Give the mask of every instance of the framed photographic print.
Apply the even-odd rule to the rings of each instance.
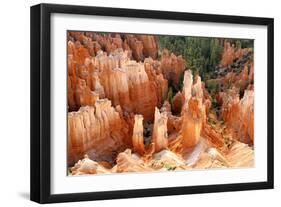
[[[273,22],[272,18],[249,17],[111,8],[45,4],[31,6],[31,200],[42,203],[124,198],[246,190],[273,188]]]

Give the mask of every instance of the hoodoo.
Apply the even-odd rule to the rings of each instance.
[[[68,65],[67,82],[67,90],[68,112],[67,116],[68,142],[67,162],[69,175],[125,173],[130,172],[145,172],[238,167],[252,167],[254,163],[254,52],[252,40],[197,37],[182,37],[158,35],[105,33],[95,32],[76,32],[72,31],[67,33],[67,61]]]

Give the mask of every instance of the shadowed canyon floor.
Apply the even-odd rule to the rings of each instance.
[[[220,40],[223,48],[220,57],[220,61],[210,74],[208,79],[202,80],[201,75],[188,68],[187,60],[180,55],[177,55],[160,45],[158,36],[146,35],[122,34],[86,32],[68,32],[68,169],[69,175],[95,174],[104,173],[145,172],[237,167],[254,167],[254,77],[253,48],[241,48],[226,39]]]

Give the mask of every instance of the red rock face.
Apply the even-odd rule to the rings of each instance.
[[[247,54],[242,53],[242,55],[236,55],[238,58],[235,63],[220,75],[221,76],[215,80],[219,83],[221,92],[216,95],[216,99],[217,103],[221,106],[220,113],[221,117],[224,121],[226,126],[226,133],[229,133],[231,137],[239,141],[252,145],[254,141],[254,109],[254,86],[253,88],[254,80],[254,69],[252,57],[252,53],[247,52]],[[204,127],[207,129],[209,127]],[[204,131],[207,132],[208,130]]]
[[[114,106],[119,105],[125,110],[129,112],[132,112],[143,115],[145,120],[153,120],[154,108],[163,98],[157,94],[161,92],[163,96],[165,92],[165,84],[161,85],[160,84],[165,81],[161,76],[151,75],[150,79],[146,72],[145,68],[143,63],[138,63],[134,61],[129,60],[128,57],[124,56],[123,51],[119,51],[121,52],[111,55],[113,56],[100,55],[95,58],[95,67],[100,69],[100,78],[101,84],[104,88],[105,96],[111,100]],[[160,99],[158,101],[158,96]]]
[[[206,90],[205,85],[206,84],[202,84],[203,96],[203,104],[204,102],[206,114],[209,114],[209,111],[212,105],[212,99],[208,91]]]
[[[160,64],[159,61],[153,60],[151,58],[147,58],[146,60],[145,58],[144,64],[145,70],[148,76],[148,78],[150,82],[151,87],[154,88],[153,91],[155,90],[157,95],[157,106],[160,108],[162,104],[166,98],[167,93],[168,89],[168,81],[166,80],[161,72],[160,68]]]
[[[184,148],[194,147],[199,141],[200,137],[203,120],[203,115],[202,106],[199,100],[195,98],[191,98],[188,103],[188,108],[183,110],[183,120],[181,132],[182,138],[182,144]]]
[[[130,48],[132,51],[132,57],[137,61],[142,61],[146,58],[150,58],[155,59],[157,58],[158,48],[156,37],[151,35],[136,35],[128,34],[130,35],[125,35],[125,44],[123,48]]]
[[[137,37],[143,44],[143,54],[145,57],[149,57],[153,59],[157,59],[158,47],[156,39],[156,36],[148,35],[137,35]]]
[[[167,49],[163,50],[161,58],[161,64],[160,68],[165,78],[173,85],[177,88],[180,80],[180,77],[183,73],[185,69],[185,60],[180,56],[175,56],[172,52],[171,55]]]
[[[107,36],[79,33],[70,33],[68,45],[68,103],[69,111],[80,111],[68,113],[68,121],[69,131],[68,136],[69,144],[68,148],[69,158],[68,163],[71,165],[86,154],[92,159],[97,160],[112,160],[115,155],[113,152],[124,150],[124,146],[131,145],[131,137],[133,129],[129,127],[133,125],[132,118],[122,118],[123,111],[130,115],[131,112],[141,114],[145,120],[154,120],[154,109],[163,102],[167,91],[167,82],[161,73],[156,72],[155,68],[158,63],[150,59],[143,63],[130,60],[130,51],[124,51],[120,48],[124,45],[120,36]],[[144,42],[145,46],[145,55],[156,57],[153,48],[158,46],[153,43],[155,37],[151,36],[146,38],[141,36],[139,41]],[[108,98],[116,108],[114,113],[114,109],[105,98]],[[103,113],[108,114],[110,117],[103,117]],[[101,51],[105,49],[110,55]],[[88,120],[87,125],[84,124],[86,119]],[[100,133],[107,130],[107,133],[102,134]],[[133,136],[134,141],[137,136]],[[102,110],[98,110],[101,106]],[[98,111],[102,111],[100,115]],[[81,106],[88,106],[84,108]]]
[[[70,111],[77,110],[80,106],[93,105],[97,99],[97,94],[100,98],[105,97],[111,100],[114,106],[121,105],[126,111],[141,114],[143,114],[145,120],[153,120],[154,112],[154,108],[162,103],[166,95],[167,87],[167,83],[162,74],[157,74],[153,68],[153,59],[148,60],[144,63],[130,60],[128,56],[128,52],[123,52],[122,49],[118,49],[109,56],[105,53],[100,52],[96,57],[89,58],[88,55],[84,60],[84,64],[80,64],[69,54],[68,78],[69,84],[68,96],[69,108]],[[82,63],[81,57],[78,56],[80,63]],[[72,46],[71,41],[68,45]],[[76,53],[75,49],[71,49]]]
[[[135,35],[126,35],[126,39],[125,42],[132,51],[132,55],[133,59],[135,59],[137,61],[142,61],[144,59],[143,50],[143,43],[139,40],[138,39]]]
[[[215,147],[220,147],[224,146],[222,134],[218,132],[210,126],[207,120],[208,111],[210,107],[211,103],[209,94],[204,90],[204,85],[201,81],[200,75],[195,78],[195,82],[193,85],[193,79],[192,75],[190,71],[185,71],[184,78],[184,85],[182,93],[184,96],[183,98],[184,102],[182,106],[181,117],[182,121],[180,133],[182,147],[185,149],[196,147],[195,146],[199,143],[203,136],[203,138],[210,141]]]
[[[222,93],[222,103],[223,101],[222,110],[222,117],[226,123],[230,130],[234,138],[242,142],[247,143],[253,143],[254,139],[254,90],[246,90],[243,97],[240,101],[238,91],[233,88],[226,93]]]
[[[117,152],[123,151],[127,147],[131,145],[131,138],[132,134],[130,134],[129,126],[123,117],[115,108],[111,106],[111,101],[104,99],[96,102],[94,106],[81,107],[78,112],[72,112],[68,113],[68,164],[71,165],[81,159],[86,153],[90,159],[98,161],[113,161]]]
[[[218,132],[214,129],[208,124],[205,122],[203,122],[202,130],[201,132],[201,136],[207,139],[215,146],[219,148],[223,147],[224,143],[224,139],[221,133]]]
[[[182,146],[186,148],[194,147],[199,141],[201,132],[202,125],[205,118],[205,111],[203,103],[203,94],[200,77],[197,78],[196,83],[192,85],[193,81],[193,77],[192,76],[191,71],[185,71],[184,78],[184,85],[183,90],[185,102],[182,111],[182,126],[181,130]]]
[[[135,115],[134,120],[134,124],[132,140],[133,146],[134,151],[141,155],[143,155],[145,152],[144,140],[143,133],[143,116],[141,115]]]
[[[173,106],[173,112],[176,114],[180,114],[183,106],[184,104],[184,98],[183,94],[179,91],[173,98],[172,100]]]
[[[123,43],[121,38],[120,35],[115,34],[114,36],[107,35],[103,37],[101,36],[95,35],[94,38],[101,46],[104,50],[105,51],[109,54],[115,51],[116,49],[121,48],[122,48],[122,43]]]
[[[254,79],[253,72],[253,67],[251,62],[250,64],[250,68],[249,68],[246,63],[245,65],[239,74],[237,74],[233,72],[228,73],[222,80],[224,86],[231,86],[241,90],[242,91],[246,90],[249,85],[253,83],[253,77]]]
[[[113,52],[117,49],[121,48],[128,51],[129,57],[137,61],[144,61],[145,58],[149,58],[156,59],[158,55],[157,56],[158,50],[157,37],[152,35],[140,35],[128,34],[124,35],[122,40],[120,35],[115,33],[107,34],[102,34],[87,32],[86,33],[80,32],[68,32],[68,39],[73,42],[77,41],[77,43],[81,43],[88,51],[91,56],[95,56],[101,50],[107,52],[108,55]]]
[[[241,49],[241,48],[237,50],[235,48],[233,44],[232,46],[229,42],[225,42],[224,49],[222,56],[221,62],[220,63],[220,67],[225,67],[233,63],[235,59],[236,60],[239,59],[248,53],[248,49]]]
[[[159,109],[157,107],[155,108],[154,123],[152,139],[152,143],[156,144],[155,145],[155,152],[158,152],[162,150],[167,148],[168,144],[168,140],[167,125],[168,118],[166,112],[160,113]]]
[[[89,75],[93,72],[93,68],[91,62],[90,56],[86,49],[82,46],[78,44],[76,47],[74,43],[68,41],[68,54],[69,52],[68,59],[68,106],[69,111],[77,110],[81,107],[79,106],[93,105],[98,98],[98,94],[93,93],[92,90],[94,87],[94,77]]]

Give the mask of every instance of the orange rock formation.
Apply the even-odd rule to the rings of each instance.
[[[238,92],[235,88],[227,92],[222,94],[222,103],[223,101],[222,110],[222,117],[226,123],[230,130],[234,138],[242,142],[247,143],[253,143],[254,139],[254,90],[246,90],[242,99],[240,101]]]
[[[165,49],[161,53],[160,61],[158,55],[157,36],[149,35],[123,34],[106,34],[90,32],[68,32],[68,164],[71,175],[95,174],[104,173],[141,172],[183,170],[199,168],[251,167],[254,163],[253,148],[254,138],[254,76],[253,53],[246,49],[238,49],[226,42],[219,69],[215,79],[205,82],[207,86],[212,83],[218,83],[220,89],[214,98],[213,94],[208,92],[200,76],[195,76],[194,81],[191,70],[186,70],[186,62],[181,56],[177,56]],[[167,100],[168,86],[173,88],[173,96],[171,100]],[[180,80],[183,75],[183,89],[179,91]],[[212,108],[213,101],[217,101],[218,109]]]
[[[161,65],[160,67],[163,74],[165,78],[169,81],[177,88],[180,80],[180,77],[184,71],[185,69],[185,61],[181,56],[177,56],[172,53],[170,55],[170,52],[166,49],[164,49],[162,53],[161,60]]]
[[[198,142],[200,138],[201,131],[204,115],[204,111],[202,103],[202,97],[201,80],[197,81],[197,83],[192,86],[192,81],[193,83],[191,71],[186,71],[184,77],[184,91],[185,103],[182,112],[183,120],[181,132],[182,142],[183,148],[187,148],[195,146]]]
[[[72,112],[68,113],[68,162],[70,165],[82,158],[86,153],[90,159],[101,161],[113,161],[116,153],[122,151],[127,147],[131,145],[131,136],[128,125],[123,117],[123,115],[117,111],[114,107],[111,106],[111,102],[106,99],[101,99],[96,102],[94,106],[81,107],[78,112]]]
[[[240,49],[236,50],[234,45],[232,45],[228,42],[226,41],[224,45],[224,49],[221,60],[220,65],[220,67],[224,67],[229,65],[231,64],[236,60],[244,56],[248,51],[248,49],[247,48],[243,49],[239,48]]]
[[[158,152],[162,150],[167,148],[168,144],[167,122],[168,118],[166,112],[160,113],[158,108],[156,106],[155,110],[154,121],[153,133],[152,137],[152,141],[155,145],[155,152]]]
[[[126,111],[142,114],[146,120],[153,120],[154,107],[160,105],[166,95],[167,87],[167,83],[162,74],[156,74],[151,65],[149,60],[144,63],[138,63],[129,59],[127,51],[122,52],[122,49],[118,49],[108,56],[106,53],[101,52],[96,56],[92,58],[86,58],[85,63],[81,65],[77,65],[76,61],[71,56],[69,57],[68,78],[68,93],[69,111],[78,110],[80,106],[90,105],[94,105],[98,95],[100,98],[105,97],[111,100],[114,106],[121,105]]]
[[[134,120],[134,124],[132,140],[133,146],[134,151],[140,154],[141,155],[143,155],[145,152],[144,140],[143,133],[143,116],[141,115],[135,115]]]

